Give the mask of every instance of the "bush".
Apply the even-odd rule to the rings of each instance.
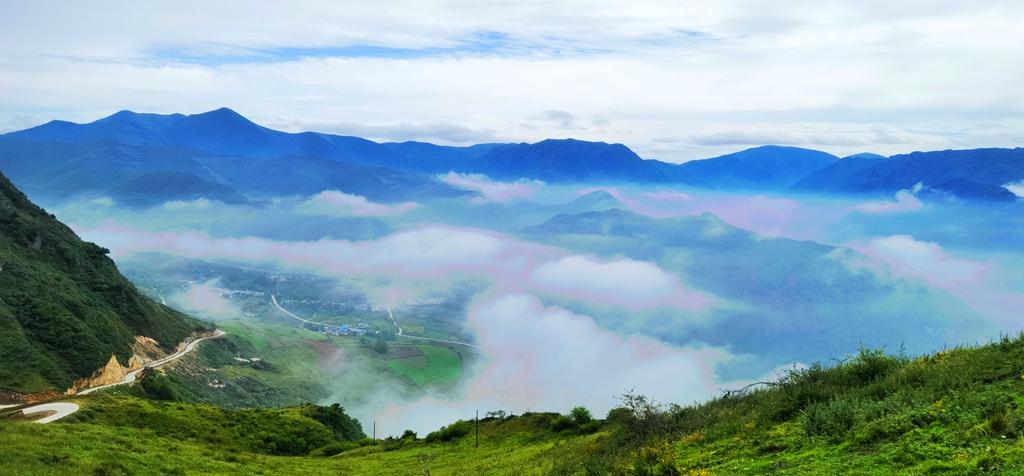
[[[813,437],[819,436],[834,440],[842,439],[855,424],[857,401],[843,398],[811,405],[803,413],[802,418],[805,431],[808,436]]]
[[[674,428],[671,414],[664,409],[662,405],[645,396],[627,392],[621,399],[625,410],[623,417],[615,416],[622,419],[621,428],[627,439],[643,442],[652,439],[671,436]]]
[[[473,426],[471,422],[463,420],[460,420],[427,435],[425,439],[426,443],[430,443],[438,441],[443,442],[448,442],[464,436],[472,432]]]
[[[174,385],[170,378],[163,374],[155,371],[151,372],[142,379],[139,385],[143,392],[148,398],[165,401],[177,401],[181,400],[175,390]]]
[[[337,441],[328,444],[310,453],[311,456],[332,456],[360,447],[359,443],[347,441]]]
[[[873,382],[886,375],[903,364],[905,359],[895,356],[889,356],[881,349],[872,350],[865,348],[861,348],[858,354],[852,361],[847,364],[850,372],[855,376],[858,383],[864,384]]]
[[[572,418],[564,415],[560,415],[552,421],[550,425],[550,429],[555,432],[561,432],[566,430],[575,429],[577,425]]]
[[[675,456],[670,444],[663,442],[660,444],[640,448],[635,459],[630,473],[640,476],[673,476],[680,475],[681,472],[674,462]]]

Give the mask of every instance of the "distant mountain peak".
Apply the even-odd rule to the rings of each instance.
[[[120,119],[131,118],[135,117],[139,115],[139,113],[127,109],[125,110],[121,110],[114,113],[100,120],[107,120]]]
[[[849,159],[886,159],[887,157],[879,154],[868,152],[863,152],[855,154],[843,157],[842,160]]]
[[[581,195],[571,202],[570,205],[578,208],[581,207],[587,208],[606,209],[618,208],[622,206],[621,202],[611,193],[603,189],[599,189]]]
[[[187,117],[191,119],[212,119],[220,121],[233,122],[237,122],[255,125],[257,125],[239,113],[227,107],[222,107],[210,111],[188,115]]]
[[[615,199],[614,195],[604,189],[599,189],[584,194],[579,196],[577,200],[584,199],[603,199],[601,200],[610,199]]]

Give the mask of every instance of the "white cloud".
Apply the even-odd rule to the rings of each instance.
[[[1024,180],[1019,182],[1006,184],[1004,187],[1005,188],[1015,195],[1020,198],[1024,198]]]
[[[855,205],[853,209],[862,213],[875,214],[890,214],[911,212],[919,210],[924,206],[923,202],[916,197],[915,193],[921,189],[920,183],[910,190],[901,190],[896,193],[894,201],[873,201]]]
[[[216,238],[195,230],[175,231],[149,231],[123,226],[111,220],[95,227],[71,226],[85,239],[99,243],[111,249],[114,256],[119,257],[146,252],[160,252],[188,258],[225,260],[276,265],[290,269],[312,270],[331,276],[367,275],[418,278],[433,278],[462,273],[486,276],[525,275],[534,258],[542,259],[557,252],[552,248],[518,241],[499,234],[480,230],[442,226],[429,226],[398,232],[376,240],[356,241],[325,239],[314,241],[278,241],[254,237]]]
[[[430,431],[467,415],[469,409],[493,410],[502,409],[519,413],[529,410],[566,411],[577,405],[588,406],[596,415],[601,415],[617,404],[617,397],[631,390],[655,397],[661,401],[687,402],[708,398],[724,385],[715,375],[716,366],[733,358],[726,350],[702,346],[675,347],[643,335],[623,336],[601,327],[589,316],[574,313],[558,307],[546,306],[534,295],[513,293],[487,296],[470,308],[469,325],[477,339],[482,356],[458,400],[439,398],[424,398],[408,403],[386,405],[372,410],[377,421],[382,422],[385,434],[399,432],[406,427]]]
[[[957,258],[949,254],[937,243],[917,240],[908,235],[894,235],[871,240],[865,245],[855,247],[862,253],[886,265],[898,276],[916,278],[945,289],[950,289],[969,284],[977,283],[989,269],[988,264]]]
[[[576,255],[543,264],[534,270],[530,278],[540,292],[565,295],[582,302],[621,306],[632,309],[648,309],[658,307],[673,307],[693,311],[705,308],[711,304],[711,299],[703,294],[686,288],[677,276],[667,273],[653,264],[624,258],[607,261],[601,261],[593,257]]]
[[[197,198],[199,199],[182,201],[182,200],[169,201],[162,204],[161,207],[167,210],[177,211],[198,210],[205,210],[210,208],[214,202],[205,198]]]
[[[508,202],[518,200],[527,199],[535,195],[544,185],[544,181],[523,179],[512,182],[502,182],[493,180],[483,175],[451,172],[438,176],[439,180],[460,189],[479,192],[485,200],[495,202]]]
[[[1024,293],[1017,273],[1013,272],[1019,264],[1019,257],[1005,257],[1003,261],[991,260],[980,261],[956,256],[934,242],[918,240],[908,235],[894,235],[873,239],[865,243],[855,243],[850,246],[864,257],[849,256],[843,253],[836,254],[844,264],[852,269],[866,269],[879,275],[920,281],[944,290],[961,300],[976,311],[990,319],[1002,332],[1014,332],[1024,330],[1024,322],[1020,318],[1020,310],[1024,302]]]
[[[663,202],[688,202],[692,200],[692,196],[683,192],[673,191],[658,191],[654,192],[642,192],[640,196],[653,200]]]
[[[404,202],[391,205],[375,203],[361,196],[332,190],[321,192],[300,203],[296,208],[298,212],[331,216],[383,216],[400,215],[417,208],[417,204],[413,202]]]
[[[273,266],[347,279],[375,278],[365,291],[382,304],[394,304],[462,278],[470,278],[507,292],[533,292],[544,296],[633,310],[668,308],[699,318],[711,306],[722,305],[724,301],[708,293],[688,286],[676,275],[667,272],[650,263],[626,259],[601,260],[594,257],[573,255],[561,249],[519,240],[505,235],[477,229],[442,226],[426,226],[397,232],[375,240],[355,241],[324,239],[313,241],[278,241],[255,237],[217,238],[195,230],[147,231],[108,221],[93,227],[71,225],[80,236],[110,249],[112,256],[118,259],[140,253],[155,252],[196,259],[210,259]]]
[[[88,200],[88,204],[92,206],[105,208],[114,206],[115,202],[112,198],[104,196],[105,197],[99,197]]]
[[[603,127],[572,130],[577,137],[627,143],[645,156],[676,160],[706,157],[735,149],[732,143],[782,137],[841,155],[870,150],[888,155],[912,150],[970,146],[1010,146],[1019,144],[1024,96],[1017,84],[1024,71],[1016,45],[1024,43],[1024,32],[1018,26],[1024,6],[1012,0],[993,1],[969,8],[949,0],[900,6],[851,0],[767,7],[748,0],[713,2],[655,1],[633,6],[617,2],[408,2],[369,6],[357,2],[237,5],[94,2],[83,4],[24,2],[0,5],[5,34],[0,39],[0,124],[5,128],[52,119],[90,120],[123,108],[163,112],[195,112],[228,105],[266,124],[357,124],[394,130],[377,134],[395,140],[398,133],[456,141],[481,139],[480,131],[511,140],[539,140],[553,133],[529,120],[542,111],[569,111],[578,118],[601,118]],[[345,49],[357,45],[402,49],[371,57]],[[678,136],[681,130],[705,139],[667,143],[654,138]],[[555,131],[586,121],[554,121]],[[275,19],[273,27],[253,27],[269,16]]]
[[[171,306],[201,318],[215,320],[240,318],[244,315],[240,307],[225,296],[224,291],[218,287],[218,280],[212,280],[202,283],[193,283],[182,291],[168,297],[168,302]]]

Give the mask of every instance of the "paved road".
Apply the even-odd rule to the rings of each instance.
[[[413,336],[403,334],[403,330],[400,326],[395,318],[391,308],[384,308],[397,329],[397,336],[406,338],[426,341],[451,344],[464,346],[476,349],[480,348],[475,345],[463,342],[450,340]]]
[[[321,325],[326,325],[326,323],[318,322],[305,319],[287,310],[280,305],[276,299],[275,295],[271,295],[273,305],[279,310],[283,313],[293,318],[303,322],[312,324]]]
[[[121,382],[90,388],[79,392],[75,395],[84,396],[99,390],[115,386],[129,384],[136,381],[140,373],[147,369],[153,369],[161,367],[182,357],[195,350],[202,341],[222,337],[226,332],[217,329],[213,335],[200,338],[189,343],[182,349],[161,359],[149,363],[143,368],[128,373]],[[23,409],[22,413],[27,416],[33,414],[53,411],[57,413],[35,421],[37,423],[47,423],[61,419],[77,411],[80,407],[74,403],[62,402],[53,402],[33,406]]]
[[[52,414],[40,419],[34,421],[34,423],[44,424],[61,419],[79,410],[79,405],[67,402],[54,402],[34,406],[25,409],[21,412],[26,416],[41,413],[53,412]]]
[[[148,363],[144,368],[129,372],[121,382],[90,388],[77,393],[77,395],[87,395],[102,389],[131,383],[137,380],[138,375],[146,369],[155,369],[174,361],[195,350],[199,343],[205,340],[222,337],[226,332],[219,330],[215,331],[214,335],[200,338],[189,343],[182,349],[161,359]]]

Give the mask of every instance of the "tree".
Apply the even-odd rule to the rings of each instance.
[[[375,342],[373,346],[373,350],[377,352],[382,354],[386,354],[388,350],[387,342],[384,336],[378,335]]]
[[[355,441],[362,439],[366,437],[358,420],[347,415],[343,407],[336,403],[329,406],[308,405],[303,408],[303,414],[319,422],[331,430],[336,439]]]
[[[577,406],[571,410],[570,414],[572,418],[577,425],[582,426],[587,424],[593,421],[593,417],[590,411],[586,408],[582,406]]]

